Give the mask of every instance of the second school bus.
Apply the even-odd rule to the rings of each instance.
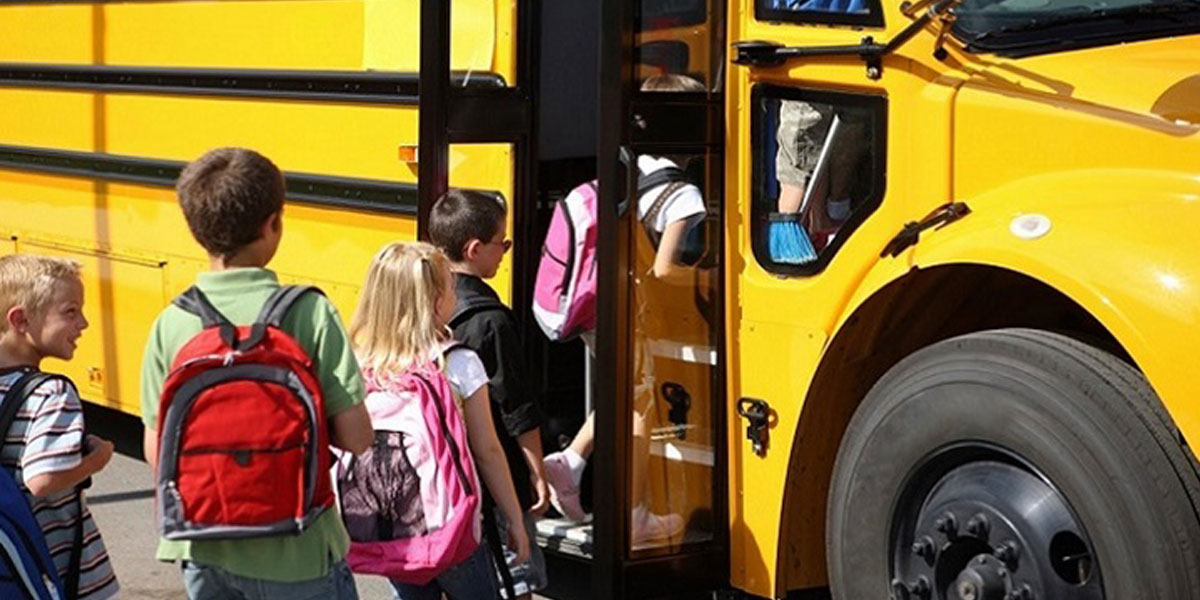
[[[386,241],[417,238],[433,199],[449,185],[489,191],[510,206],[514,252],[494,282],[528,326],[529,355],[548,412],[547,443],[570,436],[590,396],[598,424],[591,523],[539,522],[539,540],[556,559],[590,566],[593,598],[681,596],[714,589],[765,597],[830,593],[841,600],[1200,598],[1200,478],[1191,445],[1200,439],[1196,342],[1200,337],[1200,218],[1200,11],[1192,0],[979,0],[903,3],[887,0],[612,0],[605,2],[334,0],[12,1],[0,5],[0,249],[75,257],[84,263],[90,328],[73,363],[60,365],[90,402],[136,414],[141,351],[153,316],[206,266],[191,240],[170,189],[183,163],[218,145],[251,146],[278,162],[288,176],[286,235],[273,267],[285,280],[318,283],[348,317],[369,258]],[[549,344],[532,324],[528,309],[542,234],[554,200],[593,176],[601,181],[598,354],[586,364],[580,344]],[[628,202],[636,163],[671,159],[702,190],[706,211],[671,278],[646,276],[649,241]],[[679,514],[683,530],[650,541],[632,534],[636,517]],[[665,72],[699,80],[706,92],[639,92],[641,80]],[[774,243],[781,222],[802,227],[814,255],[794,255]],[[799,211],[780,200],[800,191]]]

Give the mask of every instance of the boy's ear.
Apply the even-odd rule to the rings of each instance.
[[[269,216],[260,231],[260,237],[265,237],[268,233],[275,234],[279,233],[282,226],[282,209]]]
[[[8,326],[10,329],[23,334],[28,325],[28,314],[24,306],[18,305],[10,308],[4,316]]]
[[[483,243],[478,239],[472,238],[463,245],[462,255],[465,262],[471,262],[478,254]]]

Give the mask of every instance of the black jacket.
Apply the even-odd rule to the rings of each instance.
[[[502,303],[493,289],[479,277],[459,273],[456,278],[457,302],[454,315],[450,323],[455,339],[469,347],[479,355],[489,378],[488,390],[496,432],[504,452],[522,509],[527,510],[533,503],[529,469],[517,441],[518,436],[542,425],[544,418],[528,377],[521,334],[512,311]]]

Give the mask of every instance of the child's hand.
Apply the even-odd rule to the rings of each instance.
[[[539,516],[543,515],[548,509],[550,505],[549,492],[549,486],[543,474],[535,471],[531,471],[531,481],[535,496],[533,506],[529,509],[529,513]]]
[[[111,442],[90,434],[86,436],[84,443],[84,455],[94,472],[103,469],[111,459],[114,451],[114,444]]]
[[[524,517],[518,517],[517,523],[510,520],[508,524],[508,537],[509,547],[516,551],[517,556],[514,564],[522,564],[528,561],[530,554],[530,544],[522,518]]]

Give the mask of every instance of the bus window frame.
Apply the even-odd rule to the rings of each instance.
[[[881,205],[886,194],[888,98],[883,94],[855,93],[783,86],[769,83],[759,83],[751,89],[751,190],[749,219],[751,250],[759,267],[772,274],[787,277],[811,277],[819,274],[825,269],[847,241],[856,231]],[[831,105],[835,107],[853,107],[866,108],[873,113],[874,144],[872,193],[864,202],[861,207],[847,218],[830,244],[822,250],[816,261],[801,265],[778,263],[769,259],[765,233],[759,230],[759,202],[767,194],[766,160],[775,161],[775,154],[767,157],[760,152],[764,135],[775,136],[775,131],[765,131],[765,115],[761,108],[765,100],[794,100]]]
[[[838,25],[884,28],[885,22],[881,0],[867,0],[869,8],[865,14],[807,10],[803,11],[796,11],[768,8],[766,5],[770,0],[754,0],[754,15],[756,20],[763,22],[780,23]]]

